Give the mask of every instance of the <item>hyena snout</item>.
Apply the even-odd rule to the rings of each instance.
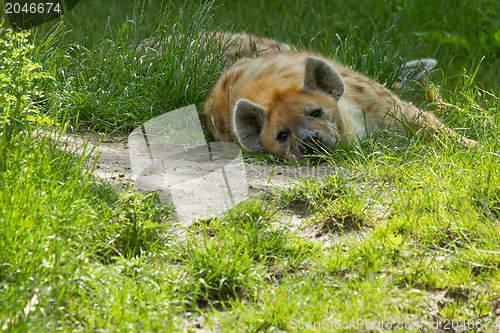
[[[303,131],[300,135],[298,144],[299,152],[304,155],[310,155],[316,153],[325,149],[325,144],[322,137],[321,133],[317,131]]]

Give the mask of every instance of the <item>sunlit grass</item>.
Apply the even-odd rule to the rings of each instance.
[[[213,6],[189,2],[183,8],[175,0],[162,7],[156,3],[82,2],[60,23],[38,30],[29,58],[56,81],[38,83],[45,96],[29,105],[53,119],[53,127],[24,132],[12,141],[0,179],[0,329],[8,331],[186,331],[205,328],[217,331],[294,331],[316,321],[328,325],[360,320],[372,322],[407,322],[426,329],[446,320],[474,320],[492,328],[500,294],[500,207],[498,62],[497,25],[498,4],[485,0],[456,6],[451,3],[368,3],[299,1],[262,3],[254,0]],[[200,221],[182,234],[171,225],[171,207],[162,205],[153,193],[141,194],[128,187],[119,189],[93,176],[88,152],[76,152],[64,143],[60,127],[127,134],[129,130],[157,115],[182,106],[201,103],[224,66],[223,57],[227,47],[210,35],[201,38],[196,32],[204,28],[243,30],[272,37],[334,57],[390,87],[405,60],[421,57],[437,57],[441,67],[431,76],[441,88],[444,101],[440,117],[458,132],[481,142],[482,148],[466,150],[453,141],[427,140],[419,132],[384,133],[368,141],[342,145],[337,151],[299,165],[329,169],[328,178],[300,176],[285,188],[274,188],[244,202],[218,218]],[[246,154],[246,163],[263,162],[292,168],[295,164],[264,154]],[[138,49],[140,42],[151,36],[166,40],[167,48],[161,55],[152,49]],[[291,219],[301,217],[303,224],[293,225]],[[344,332],[366,329],[349,327]],[[434,105],[418,104],[431,110]]]

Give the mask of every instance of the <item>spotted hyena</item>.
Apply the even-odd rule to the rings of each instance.
[[[456,140],[462,145],[468,147],[476,146],[476,142],[459,135],[441,123],[432,113],[426,112],[409,103],[402,100],[388,88],[333,60],[309,51],[296,51],[291,48],[285,52],[275,48],[256,57],[238,60],[222,74],[213,87],[204,105],[204,112],[208,127],[215,138],[224,141],[236,141],[249,151],[266,150],[279,157],[301,160],[304,156],[325,150],[332,150],[343,140],[349,141],[367,138],[380,130],[400,130],[409,125],[417,131],[424,131],[431,135],[443,134]]]

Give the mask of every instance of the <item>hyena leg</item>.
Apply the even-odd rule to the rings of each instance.
[[[401,68],[401,72],[396,81],[392,87],[395,90],[401,90],[400,93],[404,95],[405,92],[416,91],[415,96],[409,98],[412,100],[417,100],[422,99],[427,104],[432,103],[434,106],[434,112],[439,115],[441,114],[441,107],[440,109],[441,100],[438,88],[429,80],[428,76],[437,63],[436,59],[427,58],[409,61]]]
[[[420,132],[424,132],[427,136],[431,137],[444,138],[445,140],[450,139],[456,140],[458,144],[466,148],[481,147],[481,145],[476,141],[465,137],[457,133],[445,125],[434,115],[432,113],[420,111],[418,119],[414,124],[416,130]]]
[[[436,66],[437,61],[433,59],[420,59],[407,62],[403,67],[402,72],[394,86],[399,89],[405,85],[412,86],[412,82],[425,90],[425,102],[434,104],[434,111],[438,116],[442,114],[442,107],[443,103],[440,97],[438,89],[428,80],[428,75],[432,69]],[[439,121],[435,115],[431,113],[422,111],[412,107],[412,112],[419,115],[418,121],[415,124],[417,131],[423,131],[430,136],[441,137],[454,139],[462,146],[466,148],[481,146],[480,144],[457,133]]]
[[[402,85],[409,81],[418,81],[428,76],[431,70],[437,65],[437,61],[434,59],[429,58],[425,59],[412,60],[406,63],[403,67],[401,73],[398,78],[397,82]]]

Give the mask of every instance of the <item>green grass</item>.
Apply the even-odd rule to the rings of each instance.
[[[263,332],[305,330],[360,331],[367,325],[407,323],[407,328],[395,331],[417,331],[421,324],[434,330],[452,323],[465,331],[493,331],[493,320],[500,321],[500,244],[499,97],[500,8],[497,1],[452,2],[357,1],[266,1],[229,1],[211,6],[192,1],[172,1],[160,6],[159,2],[83,1],[61,21],[37,29],[32,40],[0,45],[0,81],[0,147],[2,154],[0,177],[0,329],[11,332],[66,331],[195,331],[199,329]],[[90,152],[75,151],[60,135],[64,129],[126,134],[136,126],[160,114],[190,104],[201,105],[213,83],[224,67],[223,56],[228,46],[217,43],[212,35],[197,37],[197,29],[247,31],[276,38],[332,56],[380,82],[393,83],[403,62],[420,57],[436,57],[440,66],[430,77],[441,88],[446,104],[441,119],[457,131],[482,143],[483,149],[466,150],[451,142],[428,141],[414,133],[382,133],[377,139],[345,145],[328,155],[302,164],[330,170],[327,178],[300,177],[287,188],[273,189],[240,204],[220,218],[199,222],[180,238],[170,221],[171,207],[162,205],[154,194],[140,194],[132,188],[119,188],[93,176]],[[141,41],[152,36],[163,38],[175,36],[163,54],[136,50]],[[295,164],[262,154],[245,154],[245,162],[291,167]],[[25,58],[15,56],[16,50],[28,51]],[[292,223],[300,214],[304,218],[300,226]],[[13,36],[2,30],[2,41]],[[206,37],[211,48],[200,47]],[[348,325],[361,320],[365,326]]]

